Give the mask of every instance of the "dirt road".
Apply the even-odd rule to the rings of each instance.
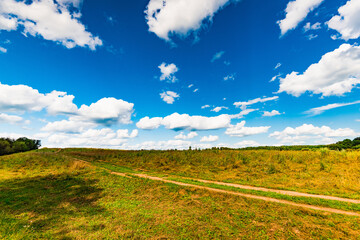
[[[347,211],[336,209],[311,205],[292,202],[291,201],[283,200],[267,197],[254,195],[224,190],[213,188],[207,187],[191,184],[173,181],[158,177],[151,176],[144,174],[130,174],[130,175],[138,177],[143,178],[169,183],[175,184],[177,185],[195,188],[199,189],[203,189],[214,192],[239,196],[254,199],[263,200],[263,201],[279,203],[308,209],[323,211],[331,213],[341,214],[345,215],[356,216],[360,217],[360,213],[349,211]]]
[[[260,200],[288,205],[302,208],[315,210],[322,211],[330,213],[340,214],[360,217],[360,213],[349,211],[342,210],[331,208],[298,203],[286,200],[283,200],[274,198],[255,195],[237,192],[202,186],[186,183],[169,180],[165,178],[158,177],[152,176],[146,174],[132,173],[125,173],[110,171],[106,168],[98,167],[110,172],[111,174],[126,177],[136,176],[137,177],[142,178],[169,183],[176,184],[176,185],[189,187],[211,191],[226,194],[234,195],[247,198]],[[310,194],[291,191],[273,189],[243,185],[228,183],[221,182],[189,178],[185,178],[201,182],[234,187],[243,189],[254,190],[258,191],[271,192],[292,196],[304,197],[319,198],[329,200],[339,201],[352,203],[359,204],[360,200],[342,198],[330,196]],[[73,158],[79,161],[92,165],[91,163],[80,159]]]

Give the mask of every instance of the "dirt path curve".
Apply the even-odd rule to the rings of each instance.
[[[180,186],[193,187],[191,188],[203,189],[214,192],[222,193],[227,194],[239,196],[247,198],[262,200],[264,201],[271,202],[279,203],[303,208],[327,212],[352,216],[356,216],[360,217],[360,213],[354,212],[335,209],[331,208],[315,206],[306,204],[297,203],[285,200],[283,200],[267,197],[254,195],[224,190],[213,188],[196,185],[168,180],[163,178],[151,176],[144,174],[128,174],[130,175],[148,179],[158,181],[175,184]],[[111,173],[114,174],[116,173]]]
[[[229,183],[214,181],[198,179],[190,178],[186,178],[184,179],[194,180],[200,182],[214,184],[233,187],[243,189],[259,191],[267,192],[271,192],[285,195],[297,197],[304,197],[317,198],[329,200],[333,200],[338,201],[351,203],[360,204],[360,200],[350,199],[344,198],[325,195],[320,195],[304,193],[292,191],[285,190],[271,189],[267,188],[244,185]]]
[[[256,199],[265,201],[289,205],[302,208],[315,210],[322,211],[330,213],[340,214],[360,217],[360,213],[350,211],[346,211],[332,208],[316,206],[305,204],[297,203],[285,200],[255,195],[236,192],[219,189],[208,187],[185,183],[170,180],[145,174],[125,173],[110,171],[110,174],[126,177],[134,176],[138,177],[167,183],[171,183],[176,185],[190,187],[199,189],[203,189],[214,192],[239,196],[247,198]],[[236,187],[247,189],[263,191],[274,192],[285,194],[292,196],[297,196],[310,197],[312,196],[317,197],[321,197],[325,199],[336,200],[340,201],[343,200],[350,200],[349,202],[359,201],[358,200],[339,198],[330,196],[309,194],[290,191],[270,189],[257,187],[247,186],[243,185],[220,182],[204,180],[196,179],[192,179],[200,182],[211,183],[222,185]],[[83,162],[92,165],[90,162],[79,159],[72,157],[81,162]],[[105,168],[99,167],[100,168],[109,171],[109,170]]]

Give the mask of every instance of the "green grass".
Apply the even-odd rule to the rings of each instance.
[[[187,177],[235,183],[279,189],[290,190],[309,193],[335,196],[347,198],[360,199],[360,180],[359,176],[360,170],[360,151],[329,151],[325,153],[321,150],[315,151],[287,151],[265,150],[209,150],[199,151],[195,150],[185,151],[126,151],[91,149],[65,149],[62,154],[79,158],[88,161],[95,162],[100,161],[109,163],[115,166],[125,167],[136,170]]]
[[[243,189],[230,186],[219,185],[212,183],[205,183],[190,179],[177,178],[173,177],[170,177],[166,179],[178,182],[187,183],[195,185],[208,187],[218,189],[226,190],[234,192],[238,192],[242,193],[268,197],[277,199],[286,200],[298,203],[308,204],[310,205],[326,207],[350,211],[356,211],[360,212],[360,204],[357,204],[337,201],[317,198],[300,197],[281,194],[272,192],[268,192],[253,190]]]
[[[161,177],[165,177],[169,180],[201,186],[210,187],[212,188],[244,193],[249,194],[274,198],[284,200],[292,201],[298,203],[308,204],[318,206],[333,208],[342,210],[353,211],[360,211],[360,204],[357,204],[325,199],[304,197],[290,196],[282,194],[272,192],[268,192],[253,190],[243,189],[230,186],[219,185],[212,183],[205,183],[192,179],[176,178],[178,177],[168,176],[167,174],[149,173],[153,176]],[[139,171],[135,171],[131,169],[117,166],[109,163],[103,162],[98,162],[94,161],[93,163],[97,166],[113,171],[123,173],[139,173]]]
[[[46,150],[0,157],[0,239],[145,239],[294,239],[359,239],[360,225],[360,218],[325,213],[251,199],[217,193],[138,178],[127,178],[110,174],[105,170],[84,164],[67,155]],[[96,150],[82,151],[87,154],[94,154]]]

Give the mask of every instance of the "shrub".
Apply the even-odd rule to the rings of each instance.
[[[23,137],[16,140],[8,138],[0,138],[0,155],[5,155],[15,153],[28,151],[38,149],[41,145],[41,144],[40,140],[34,140]]]

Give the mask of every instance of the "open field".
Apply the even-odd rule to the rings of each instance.
[[[131,152],[108,150],[82,149],[44,149],[36,151],[0,157],[0,239],[173,239],[360,239],[360,217],[295,206],[296,204],[310,205],[319,208],[327,208],[360,214],[360,208],[357,201],[350,202],[309,197],[307,195],[291,196],[277,192],[239,188],[234,185],[220,185],[213,182],[205,182],[201,179],[216,181],[237,183],[274,189],[283,189],[306,193],[321,194],[355,200],[359,200],[360,152],[304,151],[268,151],[262,150],[246,151],[224,150],[189,151],[137,151]],[[266,201],[260,198],[268,198],[291,202],[295,205]],[[247,193],[255,198],[244,197]]]
[[[236,183],[257,186],[319,194],[360,199],[360,151],[331,151],[324,149],[316,151],[289,151],[255,150],[213,150],[195,151],[126,151],[67,149],[61,154],[92,162],[100,166],[128,168],[134,170],[147,171],[162,174],[166,174],[203,179]],[[123,171],[127,169],[119,169]]]

